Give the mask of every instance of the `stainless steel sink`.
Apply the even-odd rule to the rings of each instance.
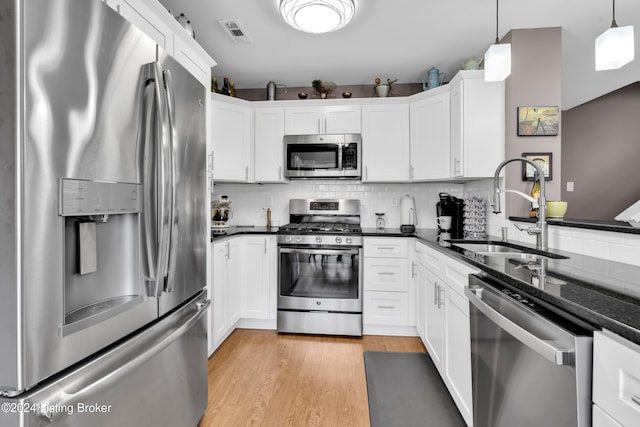
[[[456,240],[450,240],[452,246],[480,255],[503,256],[517,257],[528,260],[532,260],[541,258],[560,259],[566,259],[567,257],[549,252],[537,250],[537,249],[506,242],[494,241]]]

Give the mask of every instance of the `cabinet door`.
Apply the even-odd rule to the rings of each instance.
[[[504,160],[505,153],[504,138],[504,105],[505,101],[504,88],[504,82],[484,82],[482,71],[460,71],[452,81],[450,90],[451,98],[451,177],[492,177],[497,165]]]
[[[285,109],[285,135],[306,135],[322,133],[323,117],[323,107],[289,107]]]
[[[409,109],[407,104],[392,104],[390,105],[371,105],[362,107],[362,131],[363,143],[362,154],[364,169],[363,182],[409,182]]]
[[[157,19],[158,10],[149,2],[142,0],[106,0],[107,5],[118,12],[122,16],[141,30],[155,41],[160,46],[172,55],[174,54],[173,37],[173,30],[160,19]]]
[[[212,252],[212,283],[213,291],[212,295],[213,303],[213,311],[212,322],[210,332],[213,336],[213,341],[216,345],[223,339],[226,334],[228,326],[226,312],[226,300],[227,276],[226,272],[227,264],[227,246],[228,242],[221,242],[213,245]]]
[[[240,317],[241,309],[242,283],[245,270],[248,270],[243,243],[243,238],[233,238],[228,241],[228,255],[226,291],[226,319],[229,327],[233,327]]]
[[[257,108],[254,112],[254,135],[255,147],[254,152],[255,182],[284,182],[283,175],[284,149],[283,143],[284,127],[284,108]]]
[[[471,425],[473,417],[472,404],[472,382],[470,336],[469,304],[468,300],[447,286],[445,294],[445,349],[444,353],[445,357],[444,365],[445,371],[445,381],[449,383],[449,390],[460,411],[468,425]]]
[[[414,277],[415,275],[416,293],[416,331],[423,342],[426,346],[425,328],[426,314],[426,297],[427,279],[424,271],[427,270],[416,261],[413,261],[412,270]]]
[[[444,339],[444,318],[443,313],[444,283],[425,268],[421,266],[421,272],[425,277],[425,287],[426,299],[425,310],[426,314],[425,319],[425,336],[426,346],[433,361],[440,371],[443,367]]]
[[[361,106],[329,106],[324,108],[324,128],[323,133],[330,134],[355,133],[361,133]]]
[[[251,114],[249,107],[240,106],[212,99],[211,120],[212,143],[214,154],[214,179],[221,181],[247,182],[250,180]]]
[[[204,85],[206,92],[210,92],[211,80],[211,67],[215,65],[214,63],[204,61],[197,56],[194,52],[193,45],[187,42],[177,35],[174,38],[174,50],[173,57]]]
[[[417,102],[410,105],[410,147],[411,169],[411,180],[416,181],[442,179],[450,179],[450,154],[451,150],[450,139],[450,95],[448,91]]]
[[[450,144],[451,142],[450,165],[451,177],[460,177],[464,175],[463,166],[463,140],[464,136],[463,121],[463,82],[459,81],[451,84],[450,93]]]
[[[271,290],[270,283],[271,274],[270,273],[271,264],[269,236],[246,236],[241,238],[243,240],[242,251],[242,255],[245,261],[241,265],[242,270],[236,272],[242,277],[241,312],[241,318],[261,319],[268,320],[270,317],[270,294]],[[250,265],[250,269],[246,267]]]

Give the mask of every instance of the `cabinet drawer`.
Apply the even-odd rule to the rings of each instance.
[[[363,323],[368,324],[403,326],[408,324],[408,293],[391,292],[365,291],[363,301]]]
[[[433,273],[440,276],[444,276],[444,260],[446,256],[431,248],[419,242],[416,242],[415,250],[415,254],[417,261],[424,266]]]
[[[444,277],[450,288],[462,295],[464,295],[464,290],[468,285],[468,278],[469,274],[474,274],[479,271],[463,263],[449,257],[445,257],[444,262],[444,266],[445,272]]]
[[[364,238],[364,257],[376,257],[399,258],[406,258],[408,253],[408,244],[407,239],[403,238]]]
[[[627,426],[637,425],[640,418],[640,346],[626,340],[614,334],[605,331],[594,333],[593,366],[593,400],[595,404],[622,425]]]
[[[363,286],[365,290],[387,291],[406,292],[408,289],[408,262],[406,259],[392,258],[364,258],[364,267]]]

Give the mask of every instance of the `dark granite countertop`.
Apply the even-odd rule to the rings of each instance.
[[[566,259],[545,259],[540,263],[528,263],[517,256],[485,256],[457,248],[447,242],[437,242],[437,230],[416,230],[415,236],[424,243],[449,255],[464,261],[530,295],[563,310],[596,326],[608,329],[640,345],[640,267],[574,253],[553,249],[549,252],[567,257]],[[534,248],[534,246],[517,242],[511,242],[519,245]]]
[[[398,228],[387,228],[383,230],[372,228],[363,228],[362,235],[368,237],[414,237],[433,248],[476,267],[488,274],[540,300],[565,311],[596,326],[608,329],[640,345],[640,267],[554,249],[549,251],[569,258],[564,259],[546,259],[540,264],[527,263],[518,256],[485,256],[453,247],[450,243],[437,240],[438,234],[436,229],[418,229],[412,234],[401,233]],[[212,237],[212,241],[241,234],[277,234],[277,227],[230,227],[225,233]],[[513,241],[512,243],[533,248],[534,246]],[[544,275],[539,269],[543,268]]]
[[[559,218],[547,218],[547,221],[550,226],[560,226],[604,231],[617,232],[631,234],[640,234],[640,228],[631,226],[628,222],[616,221],[594,220],[579,219]],[[520,222],[536,222],[537,218],[511,216],[508,220]]]
[[[272,234],[274,235],[278,233],[279,227],[253,226],[231,226],[227,228],[221,228],[211,229],[211,242],[223,240],[230,237],[237,235],[248,234]]]

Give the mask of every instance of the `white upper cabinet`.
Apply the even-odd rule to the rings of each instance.
[[[254,151],[255,181],[264,183],[269,182],[286,182],[283,176],[284,149],[283,142],[285,117],[284,119],[284,108],[256,108],[254,112]]]
[[[106,4],[141,30],[150,37],[173,57],[191,73],[209,90],[210,84],[210,70],[216,63],[197,42],[183,28],[168,11],[157,0],[104,0]]]
[[[409,104],[379,104],[377,105],[362,105],[362,161],[364,168],[362,178],[363,182],[409,182]]]
[[[248,182],[253,181],[253,168],[251,152],[251,138],[253,126],[251,110],[249,106],[241,105],[245,102],[226,98],[222,95],[212,94],[211,109],[211,137],[213,148],[213,160],[214,168],[213,175],[215,181]]]
[[[447,87],[443,86],[424,93],[429,97],[410,103],[410,146],[411,180],[416,181],[439,180],[451,178],[450,167],[450,153],[451,149],[450,130],[450,95]]]
[[[505,123],[504,116],[505,105],[504,82],[484,82],[484,71],[461,71],[450,81],[451,107],[451,177],[458,178],[491,177],[499,163],[504,160],[505,152]]]
[[[358,105],[346,105],[342,106],[287,107],[285,113],[285,134],[292,135],[329,134],[356,133],[361,133],[361,107]]]

